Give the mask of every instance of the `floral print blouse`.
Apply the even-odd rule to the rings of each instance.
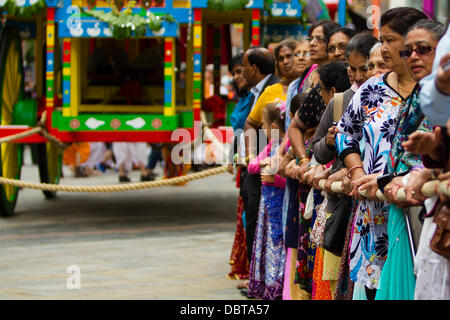
[[[419,96],[420,86],[417,85],[405,106],[400,112],[396,124],[395,135],[389,155],[388,170],[390,173],[403,171],[407,168],[423,167],[422,161],[420,156],[409,152],[406,152],[402,146],[402,143],[408,140],[409,135],[416,131],[431,132],[433,129],[433,123],[426,118],[425,117],[420,108]]]
[[[335,142],[338,153],[342,160],[350,153],[360,153],[360,143],[364,148],[361,156],[365,174],[383,172],[387,163],[395,131],[396,118],[405,101],[395,90],[388,85],[386,79],[389,73],[377,77],[373,77],[366,81],[356,92],[337,126],[338,130]],[[389,206],[388,202],[376,202],[369,200],[363,200],[358,202],[353,225],[349,254],[350,274],[351,280],[366,286],[370,289],[377,288],[381,271],[387,257],[388,242],[387,233],[387,225]]]

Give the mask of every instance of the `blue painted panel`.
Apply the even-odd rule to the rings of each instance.
[[[200,73],[202,72],[201,67],[201,54],[199,54],[197,53],[193,55],[194,60],[193,67],[193,72],[196,73]]]
[[[81,20],[75,21],[58,21],[58,35],[60,38],[83,37],[112,37],[112,33],[110,29],[108,24],[100,21],[92,17],[88,18],[83,17]],[[170,23],[163,21],[161,30],[157,32],[152,32],[148,27],[147,30],[146,37],[177,37],[178,26],[177,23]]]
[[[250,8],[263,9],[264,5],[264,0],[249,0],[248,5],[247,3],[246,8]],[[207,7],[208,0],[191,0],[191,7],[194,8],[207,8],[208,6]]]
[[[191,0],[191,7],[194,8],[207,8],[207,4],[208,0]]]
[[[264,0],[249,0],[249,2],[246,6],[246,8],[259,9],[263,9],[264,7]]]
[[[153,8],[149,10],[155,14],[161,13],[162,14],[169,14],[175,19],[177,23],[189,23],[190,11],[192,9],[186,8],[177,8],[170,10],[169,10],[162,8]],[[141,9],[136,9],[137,13]]]
[[[46,0],[47,7],[57,7],[62,5],[63,1],[61,0]]]
[[[47,52],[46,55],[46,70],[49,71],[54,71],[54,53],[52,52]]]
[[[70,104],[70,85],[70,81],[63,81],[63,104]],[[65,94],[66,90],[67,92],[68,90],[69,94]]]
[[[168,80],[164,80],[164,101],[165,103],[172,102],[171,100],[172,98],[171,91],[172,93],[172,86],[171,88],[172,82]]]
[[[291,1],[291,3],[272,3],[271,7],[272,15],[276,17],[300,17],[301,15],[302,10],[300,3],[296,1]]]

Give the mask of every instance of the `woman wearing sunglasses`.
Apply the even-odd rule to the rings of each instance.
[[[376,299],[385,300],[413,300],[416,282],[413,267],[412,245],[409,240],[406,219],[410,216],[408,208],[402,210],[402,207],[413,205],[414,206],[422,205],[422,201],[415,200],[407,203],[398,200],[396,196],[398,188],[403,187],[403,175],[393,179],[384,189],[384,194],[390,203],[388,233],[389,245],[387,259],[382,271],[380,281],[380,288],[377,292]],[[420,156],[405,151],[402,145],[415,130],[426,131],[432,131],[433,125],[423,114],[420,108],[419,99],[420,85],[417,84],[409,98],[396,123],[392,145],[389,155],[388,164],[385,170],[390,178],[397,174],[404,174],[412,169],[409,179],[413,179],[422,184],[427,181],[422,176],[423,165]],[[405,38],[405,48],[399,52],[404,61],[411,76],[417,83],[423,78],[431,73],[437,44],[445,32],[445,26],[438,22],[427,20],[421,20],[410,28]]]
[[[389,242],[387,234],[387,227],[389,208],[388,202],[380,202],[376,196],[377,184],[377,176],[383,173],[394,134],[395,120],[399,111],[405,104],[415,85],[415,81],[411,77],[403,60],[399,55],[399,51],[404,49],[404,37],[409,28],[419,20],[428,18],[424,13],[414,8],[401,7],[388,10],[381,17],[381,29],[382,55],[386,64],[392,71],[385,74],[380,77],[373,77],[368,80],[357,90],[337,126],[338,131],[335,140],[337,153],[348,170],[348,177],[351,181],[351,191],[349,195],[359,200],[357,205],[353,222],[353,232],[349,252],[349,265],[351,281],[355,282],[353,299],[366,299],[373,300],[379,285],[380,274],[386,260]],[[367,190],[367,198],[363,198],[358,191]],[[360,143],[364,148],[363,152],[360,151]]]

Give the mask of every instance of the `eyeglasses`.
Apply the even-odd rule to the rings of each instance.
[[[436,49],[429,46],[419,46],[415,49],[406,49],[399,51],[400,57],[403,58],[408,58],[413,54],[411,53],[415,52],[419,55],[425,55],[429,53],[433,50]]]
[[[311,41],[316,40],[318,42],[323,43],[327,43],[327,39],[323,37],[319,36],[311,36],[313,37],[308,37],[305,39],[309,42],[313,42]]]
[[[294,56],[292,57],[299,58],[302,56],[305,58],[309,58],[310,57],[310,53],[305,51],[306,52],[296,52],[292,55]]]
[[[345,52],[345,51],[347,47],[348,46],[344,43],[339,43],[337,46],[333,45],[328,46],[327,51],[330,53],[332,53],[336,51],[337,48],[339,50],[337,51]]]

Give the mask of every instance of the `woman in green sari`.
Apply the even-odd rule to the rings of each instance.
[[[395,133],[389,155],[387,170],[390,177],[394,177],[391,182],[384,187],[381,179],[379,179],[379,186],[390,203],[388,226],[388,234],[389,244],[387,258],[381,273],[380,284],[376,296],[376,300],[414,300],[415,278],[413,267],[413,255],[408,233],[407,216],[404,207],[419,204],[401,202],[396,197],[397,190],[403,186],[404,175],[409,172],[422,169],[423,165],[420,156],[405,151],[401,144],[408,140],[408,136],[417,130],[426,131],[432,131],[433,125],[423,114],[420,109],[419,100],[420,85],[417,84],[404,107],[400,111],[394,127]],[[405,38],[405,49],[400,51],[400,55],[404,60],[411,77],[418,83],[424,77],[431,73],[436,47],[439,40],[445,32],[445,26],[437,22],[428,20],[420,20],[407,31]]]

